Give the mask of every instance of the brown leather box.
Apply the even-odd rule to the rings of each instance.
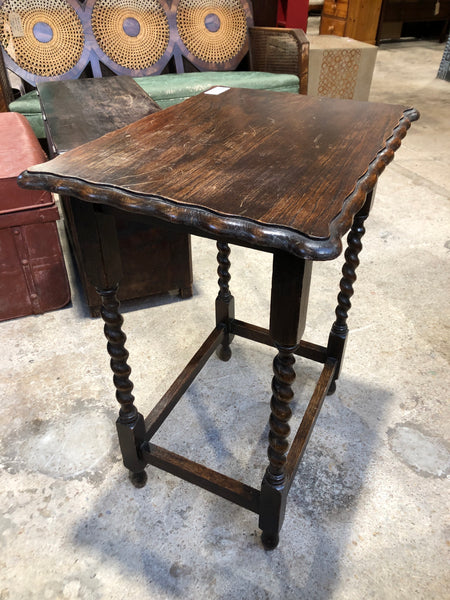
[[[70,290],[56,225],[59,215],[58,210],[50,193],[41,191],[32,191],[19,188],[15,180],[23,170],[32,165],[44,162],[46,157],[29,124],[24,116],[18,113],[2,112],[0,116],[0,320],[4,320],[36,313],[41,313],[62,307],[70,301]]]

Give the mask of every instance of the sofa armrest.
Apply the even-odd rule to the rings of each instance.
[[[308,80],[309,44],[305,33],[300,29],[263,27],[249,27],[249,54],[251,70],[274,73],[294,74],[299,77],[299,90],[301,94],[307,94]]]

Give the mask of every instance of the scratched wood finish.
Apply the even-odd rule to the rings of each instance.
[[[231,89],[219,95],[201,94],[58,157],[47,163],[30,168],[20,179],[21,185],[48,189],[155,217],[189,227],[195,232],[228,237],[232,242],[284,250],[303,258],[324,259],[335,258],[341,251],[341,237],[350,227],[354,214],[362,207],[367,193],[375,186],[378,176],[392,159],[412,121],[419,117],[415,110],[400,106],[301,96],[257,90]]]
[[[53,153],[60,154],[82,145],[107,133],[118,129],[131,122],[160,110],[159,106],[152,100],[132,78],[125,76],[119,76],[112,78],[63,80],[56,82],[44,82],[37,85],[46,120],[51,121],[51,141],[54,146]]]

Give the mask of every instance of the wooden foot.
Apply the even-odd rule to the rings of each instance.
[[[327,394],[327,396],[329,396],[335,393],[337,387],[336,382],[336,380],[333,380],[329,387]]]
[[[278,545],[279,541],[279,534],[277,533],[273,533],[265,532],[263,531],[261,535],[261,540],[263,545],[265,549],[270,551],[271,550],[275,549]]]
[[[138,472],[134,472],[130,471],[129,474],[129,478],[134,487],[139,488],[141,488],[145,486],[147,482],[148,477],[146,471],[145,470]]]
[[[182,288],[179,289],[179,294],[182,299],[184,299],[192,297],[193,293],[193,288],[191,284],[190,286],[189,286]]]
[[[232,355],[232,351],[231,350],[230,345],[222,345],[217,349],[216,354],[219,359],[225,362],[226,362],[230,359]]]

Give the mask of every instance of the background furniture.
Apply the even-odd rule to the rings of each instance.
[[[234,0],[224,3],[219,0],[88,0],[82,5],[76,0],[29,0],[26,4],[21,0],[3,0],[0,5],[0,35],[6,67],[21,78],[26,92],[42,81],[104,76],[116,74],[135,76],[149,94],[162,106],[167,106],[219,83],[215,72],[213,81],[208,79],[208,71],[223,72],[222,85],[237,87],[248,85],[248,70],[261,73],[260,77],[252,73],[251,86],[256,87],[306,93],[308,60],[308,43],[302,31],[279,28],[254,28],[250,0]],[[10,109],[25,114],[30,121],[38,137],[45,137],[36,93],[31,91],[10,104]],[[248,57],[249,39],[254,48]],[[165,89],[163,96],[157,96],[160,89]],[[170,73],[180,74],[181,78],[174,78]],[[3,92],[5,99],[10,93],[9,89]]]
[[[277,20],[278,0],[253,0],[252,2],[254,22],[254,26],[274,27],[276,26]]]
[[[27,120],[20,114],[3,112],[0,116],[0,311],[0,321],[32,314],[37,314],[60,308],[70,302],[70,290],[56,225],[59,215],[52,196],[49,192],[25,190],[18,187],[16,180],[21,171],[33,164],[42,163],[46,158]]]
[[[309,15],[320,15],[322,11],[324,2],[324,0],[309,0]]]
[[[307,24],[309,8],[309,0],[278,0],[277,21],[277,25],[281,27],[288,27],[299,28],[306,32],[307,30]]]
[[[308,95],[315,96],[323,96],[364,101],[369,100],[370,89],[378,48],[374,45],[369,44],[346,37],[323,35],[310,35],[308,38],[310,43],[308,79]]]
[[[159,110],[159,108],[131,77],[118,76],[110,79],[79,79],[39,83],[38,88],[49,148],[52,156],[58,155],[124,126]],[[112,225],[118,242],[113,251],[126,267],[119,296],[121,301],[142,298],[155,294],[177,291],[184,298],[192,296],[192,272],[190,240],[187,234],[164,229],[155,225],[136,222],[135,218],[121,211],[116,216]],[[75,199],[62,195],[66,229],[76,261],[83,290],[92,316],[100,316],[100,299],[89,279],[89,270],[98,248],[92,239],[92,207]]]
[[[254,22],[256,26],[285,27],[299,28],[306,32],[308,15],[312,13],[320,14],[323,4],[323,0],[253,0],[252,4],[253,6]]]
[[[372,44],[377,43],[384,39],[398,39],[403,36],[416,36],[426,34],[431,25],[435,24],[439,25],[439,38],[442,42],[448,32],[450,16],[450,0],[375,0],[368,2],[364,0],[324,0],[320,29],[320,33],[345,36]]]
[[[417,113],[405,107],[286,94],[273,94],[259,90],[215,90],[200,95],[153,115],[24,173],[19,180],[23,186],[69,192],[103,207],[97,214],[97,228],[109,227],[104,217],[108,207],[130,209],[143,218],[156,218],[191,233],[217,239],[219,286],[215,316],[216,325],[177,380],[145,419],[135,407],[122,322],[115,296],[120,275],[117,264],[99,270],[105,329],[120,409],[117,426],[124,464],[131,472],[135,485],[145,485],[147,463],[163,469],[258,514],[263,544],[270,550],[278,544],[288,493],[325,397],[332,392],[341,369],[348,330],[347,321],[361,245],[377,179],[390,162]],[[230,360],[233,336],[239,336],[275,347],[267,466],[259,490],[155,444],[151,440],[215,350],[222,360]],[[230,286],[230,242],[273,253],[272,290],[268,330],[236,319]],[[303,341],[313,261],[336,259],[342,249],[342,236],[350,229],[335,317],[326,347]],[[324,365],[301,422],[289,445],[295,354]],[[166,177],[169,162],[172,176]],[[172,144],[175,135],[180,145]]]
[[[439,26],[439,37],[440,41],[444,41],[448,30],[450,15],[450,0],[383,0],[380,16],[377,37],[377,42],[386,39],[397,39],[403,36],[415,36],[427,34],[426,33],[430,26],[435,24]]]
[[[369,1],[361,0],[324,0],[321,19],[320,30],[320,34],[329,35],[346,36],[350,38],[371,44],[375,44],[377,35],[378,24],[382,0],[373,0]]]

